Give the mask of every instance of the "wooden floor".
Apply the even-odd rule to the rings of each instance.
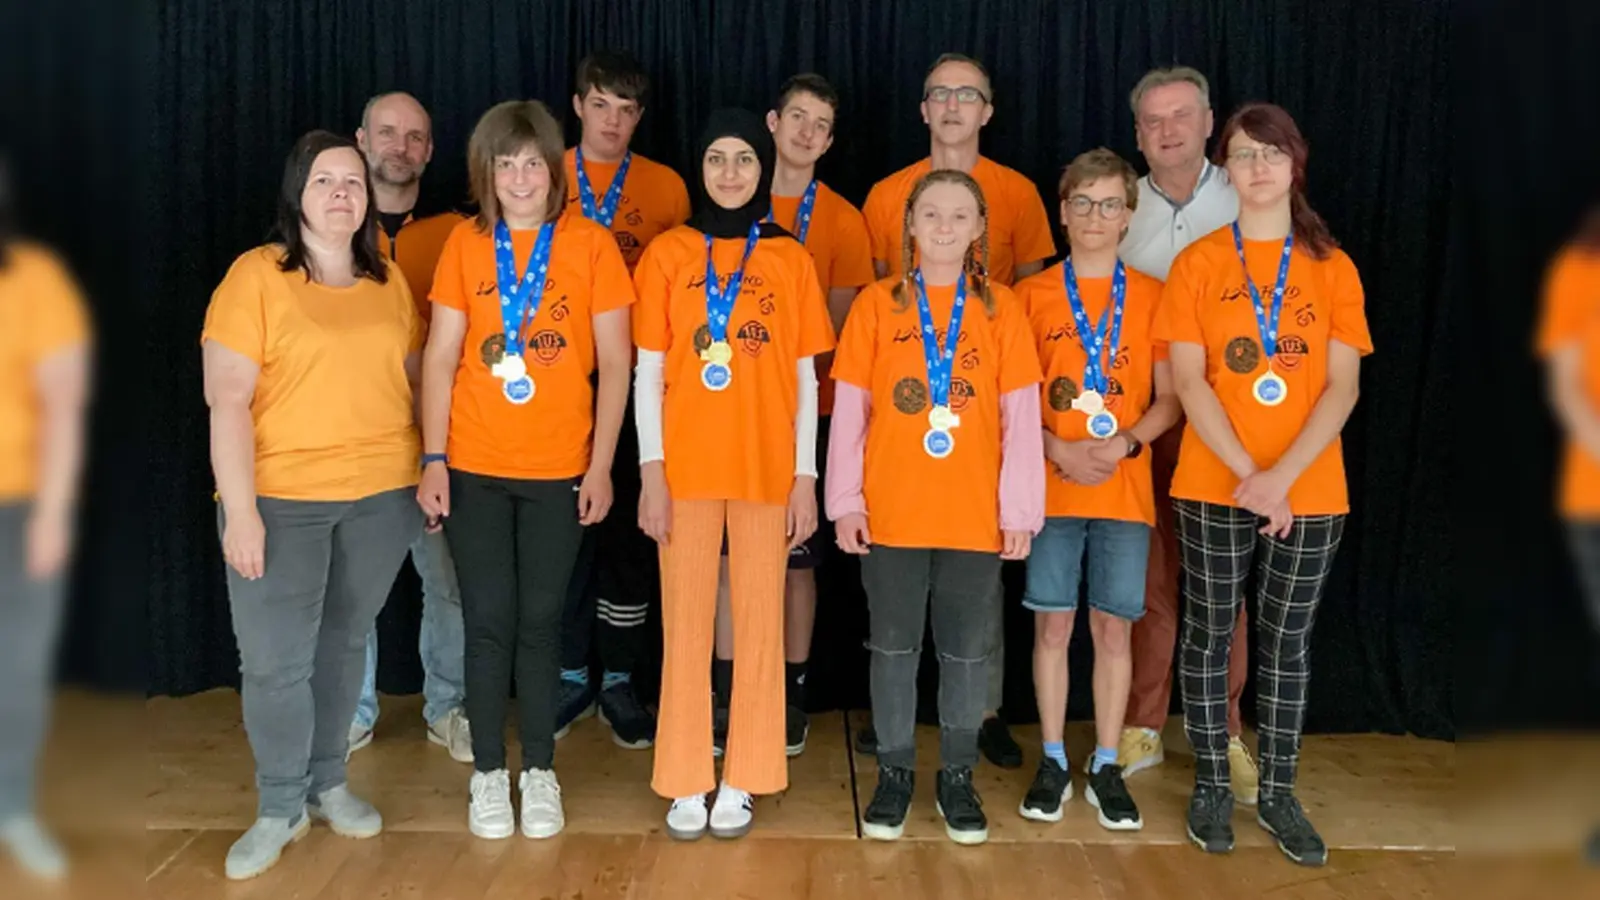
[[[143,704],[145,792],[129,822],[143,840],[127,841],[128,830],[95,828],[95,792],[107,790],[104,741],[79,727],[54,737],[45,768],[44,809],[61,822],[79,868],[63,896],[110,897],[129,893],[109,886],[132,884],[152,898],[584,898],[870,898],[890,890],[907,898],[1236,897],[1398,897],[1521,896],[1530,873],[1561,876],[1560,892],[1582,895],[1593,877],[1567,854],[1549,853],[1520,876],[1501,866],[1464,881],[1455,857],[1463,812],[1456,791],[1455,745],[1386,736],[1311,736],[1304,740],[1299,794],[1333,851],[1328,867],[1308,870],[1285,861],[1242,807],[1236,818],[1238,849],[1227,857],[1207,857],[1185,841],[1183,821],[1194,765],[1177,719],[1166,728],[1167,762],[1128,781],[1146,824],[1140,833],[1111,833],[1100,828],[1082,794],[1081,772],[1064,821],[1047,827],[1021,819],[1015,812],[1037,762],[1037,729],[1016,729],[1030,759],[1024,769],[1008,771],[983,763],[976,777],[990,817],[991,842],[979,848],[958,847],[945,838],[931,802],[938,734],[920,729],[918,791],[904,842],[883,844],[859,839],[856,822],[876,782],[875,760],[848,750],[857,718],[836,712],[814,716],[807,752],[791,762],[791,788],[782,796],[758,799],[756,829],[745,841],[680,844],[663,835],[665,804],[648,789],[651,753],[618,749],[598,720],[584,721],[557,747],[568,829],[552,841],[481,841],[466,831],[466,786],[471,771],[425,740],[418,697],[385,697],[374,743],[351,759],[351,786],[383,810],[387,830],[366,842],[339,838],[320,826],[286,852],[279,866],[252,882],[228,883],[221,872],[226,850],[255,817],[254,771],[235,692],[222,690],[183,699],[155,698]],[[1068,751],[1079,766],[1093,742],[1086,725],[1074,724],[1068,734]],[[23,884],[0,863],[0,895],[23,897],[10,886]],[[1480,895],[1493,874],[1509,889]],[[1573,813],[1571,827],[1581,837],[1584,817]]]

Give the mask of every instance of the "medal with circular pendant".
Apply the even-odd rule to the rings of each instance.
[[[928,421],[931,428],[936,431],[948,432],[960,424],[960,417],[951,411],[950,407],[943,405],[939,405],[931,408],[928,415]]]
[[[1255,380],[1253,386],[1252,393],[1257,402],[1265,406],[1272,407],[1281,404],[1287,396],[1287,384],[1285,380],[1270,369]]]
[[[502,392],[508,401],[516,405],[523,405],[530,401],[535,393],[535,385],[532,379],[525,374],[519,377],[505,380],[503,384]]]
[[[712,391],[719,392],[726,389],[731,382],[731,368],[724,363],[708,362],[702,368],[700,376],[703,386]]]
[[[1072,403],[1073,407],[1092,417],[1105,410],[1105,405],[1103,397],[1099,391],[1090,389],[1082,392]]]
[[[930,429],[924,434],[923,446],[926,453],[931,457],[937,459],[942,459],[949,456],[953,450],[954,444],[953,434],[949,431],[940,429]]]
[[[1115,415],[1108,410],[1103,410],[1089,416],[1087,422],[1087,432],[1096,439],[1106,440],[1118,433],[1119,423]]]
[[[525,377],[527,373],[526,363],[519,353],[506,353],[493,368],[493,375],[509,383]]]
[[[700,353],[701,359],[709,363],[726,367],[733,357],[733,351],[731,345],[725,341],[715,341],[707,346],[705,350]]]

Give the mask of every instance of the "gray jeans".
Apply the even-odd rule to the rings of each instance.
[[[999,555],[966,551],[894,548],[879,544],[862,558],[862,580],[869,599],[872,708],[878,743],[877,756],[881,765],[914,767],[917,676],[925,626],[931,609],[934,642],[940,661],[939,713],[941,728],[941,762],[947,766],[975,766],[978,760],[977,739],[989,688],[989,661],[994,643],[993,621],[1000,616]]]
[[[228,566],[226,570],[234,629],[241,657],[243,716],[257,767],[258,814],[263,817],[297,816],[307,798],[344,783],[349,728],[362,684],[366,638],[422,521],[412,488],[403,488],[348,502],[297,501],[263,498],[256,502],[266,528],[265,577],[249,582]],[[219,505],[219,530],[225,526],[225,515]]]
[[[54,652],[62,611],[63,581],[60,575],[37,581],[26,576],[26,527],[32,508],[28,504],[0,504],[0,686],[0,785],[0,821],[33,812],[36,761],[48,725]]]

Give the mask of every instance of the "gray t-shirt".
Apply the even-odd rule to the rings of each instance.
[[[1138,205],[1132,216],[1128,233],[1119,246],[1119,254],[1127,265],[1152,277],[1165,281],[1175,257],[1186,246],[1218,228],[1233,222],[1238,217],[1238,197],[1224,170],[1206,161],[1195,190],[1189,201],[1180,205],[1173,201],[1156,186],[1148,175],[1138,180]]]

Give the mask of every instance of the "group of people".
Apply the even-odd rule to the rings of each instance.
[[[940,763],[933,795],[952,841],[982,844],[989,824],[972,777],[981,752],[1008,766],[1023,758],[999,717],[1003,560],[1025,560],[1043,757],[1018,813],[1056,822],[1073,791],[1065,745],[1068,646],[1082,587],[1094,644],[1095,747],[1085,757],[1085,795],[1109,830],[1143,825],[1124,778],[1159,762],[1178,638],[1178,564],[1187,587],[1179,669],[1187,734],[1198,762],[1187,833],[1209,853],[1231,850],[1233,803],[1248,803],[1291,860],[1321,865],[1327,850],[1294,795],[1312,622],[1348,508],[1339,433],[1356,401],[1360,358],[1371,350],[1358,274],[1305,197],[1306,143],[1287,111],[1253,102],[1228,117],[1207,160],[1214,122],[1206,78],[1187,67],[1151,71],[1130,94],[1148,177],[1105,148],[1067,163],[1054,199],[1067,253],[1057,265],[1049,212],[1027,177],[979,154],[979,133],[995,109],[990,77],[976,59],[946,53],[926,73],[921,110],[930,132],[929,156],[877,183],[860,211],[814,177],[838,127],[839,95],[815,73],[788,79],[768,114],[721,109],[704,124],[689,181],[628,149],[649,98],[647,75],[627,54],[600,52],[580,63],[572,102],[583,132],[573,148],[541,102],[505,101],[481,116],[466,148],[472,211],[419,211],[419,180],[434,151],[429,115],[406,93],[373,98],[353,139],[317,130],[297,141],[283,170],[276,241],[239,256],[212,297],[201,338],[221,541],[241,662],[244,722],[256,761],[259,818],[227,853],[228,878],[260,874],[317,819],[351,838],[379,834],[383,817],[345,783],[348,753],[370,741],[376,716],[374,620],[408,551],[423,580],[422,658],[428,738],[471,765],[467,826],[481,838],[552,837],[565,826],[554,746],[575,722],[597,711],[621,746],[654,749],[653,782],[672,838],[739,837],[752,828],[756,798],[787,788],[787,757],[805,749],[804,686],[826,517],[841,551],[858,555],[869,605],[875,789],[861,825],[869,838],[898,839],[914,796],[916,677],[929,616],[939,660]],[[1240,739],[1245,587],[1253,572],[1258,615],[1260,773]],[[657,713],[634,690],[646,622],[658,602],[664,651]],[[514,688],[522,759],[511,769],[503,736]]]

